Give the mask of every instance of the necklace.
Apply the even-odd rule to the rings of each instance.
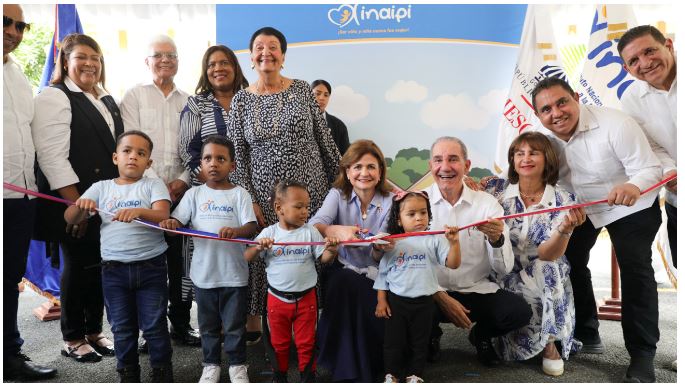
[[[527,200],[532,202],[533,201],[544,193],[544,190],[537,193],[531,194],[527,194],[520,190],[520,194],[524,201]]]
[[[367,216],[367,211],[363,211],[361,215],[362,220],[366,220],[368,215]]]
[[[257,81],[256,90],[258,94],[263,95],[271,94],[275,94],[283,90],[284,88],[284,81],[282,77],[281,76],[280,81],[280,82],[278,86],[272,90],[269,90],[265,83],[260,79]],[[261,89],[260,87],[261,84]]]
[[[284,95],[278,95],[274,92],[270,94],[266,94],[266,88],[264,91],[260,91],[259,84],[260,86],[259,79],[255,88],[258,95],[255,96],[257,103],[255,106],[256,114],[256,130],[259,135],[263,137],[268,136],[267,131],[271,134],[275,134],[278,132],[280,121],[280,114],[283,109],[283,101]],[[265,111],[262,106],[265,103],[269,106],[273,105],[273,99],[276,100],[275,114],[270,114],[268,109]],[[264,117],[267,124],[265,129],[262,123],[262,118]],[[284,84],[283,78],[280,79],[280,88],[283,88]],[[269,114],[272,118],[272,123],[268,124],[268,118]],[[263,101],[268,100],[267,102]]]

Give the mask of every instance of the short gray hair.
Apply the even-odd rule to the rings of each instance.
[[[430,153],[430,157],[432,160],[433,154],[433,150],[436,145],[441,142],[452,142],[457,143],[461,147],[463,154],[464,161],[468,159],[468,153],[467,148],[463,141],[456,137],[450,136],[441,136],[435,140],[431,146]]]
[[[149,41],[147,47],[146,45],[146,49],[150,49],[154,46],[158,44],[170,44],[175,49],[173,50],[177,52],[177,47],[175,43],[172,38],[167,35],[161,34],[152,37]]]

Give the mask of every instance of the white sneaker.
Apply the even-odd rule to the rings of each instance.
[[[220,366],[212,365],[202,367],[204,368],[200,379],[198,383],[218,383],[219,381],[221,369]]]
[[[548,359],[543,357],[542,366],[543,372],[548,375],[553,376],[559,376],[563,374],[564,370],[564,363],[561,358],[556,360]]]
[[[424,383],[424,380],[421,378],[415,375],[411,375],[413,376],[406,377],[405,383]]]
[[[385,378],[383,383],[396,383],[398,382],[397,378],[396,378],[391,374],[387,374],[386,373]]]
[[[232,383],[250,383],[248,375],[248,365],[237,365],[235,366],[229,366],[229,376]]]

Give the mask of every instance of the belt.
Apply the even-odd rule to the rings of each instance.
[[[315,288],[315,286],[302,291],[296,292],[284,292],[276,289],[270,285],[267,285],[270,292],[277,296],[291,301],[295,301],[303,297],[309,292]]]

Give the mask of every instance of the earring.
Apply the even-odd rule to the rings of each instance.
[[[283,69],[285,69],[284,63],[282,64],[281,64],[280,68]]]
[[[251,69],[254,70],[255,68],[255,64],[253,63],[251,63]]]

